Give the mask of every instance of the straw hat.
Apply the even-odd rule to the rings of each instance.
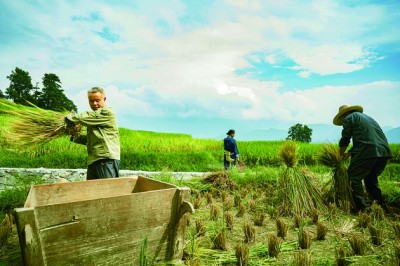
[[[339,107],[339,111],[337,115],[334,117],[333,122],[334,125],[339,125],[337,126],[343,125],[343,121],[346,113],[353,111],[360,112],[362,113],[363,111],[363,107],[358,105],[351,106],[345,105],[343,105]]]

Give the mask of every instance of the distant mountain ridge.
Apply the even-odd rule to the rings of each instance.
[[[246,141],[259,140],[285,140],[288,134],[289,128],[296,123],[290,123],[277,120],[257,120],[223,119],[177,118],[144,118],[126,115],[120,115],[119,122],[121,127],[137,130],[144,130],[157,132],[176,133],[180,133],[189,134],[195,138],[200,138],[223,139],[226,135],[225,133],[230,129],[236,129],[236,138],[238,141],[242,140]],[[307,124],[307,126],[313,129],[312,136],[312,143],[338,143],[341,136],[342,127],[331,124]],[[390,143],[400,143],[400,127],[395,128],[386,126],[382,127]]]
[[[400,127],[398,127],[389,130],[385,132],[385,134],[387,138],[389,143],[400,143]]]
[[[341,132],[341,128],[336,126],[331,125],[317,124],[312,125],[306,125],[313,130],[312,133],[312,143],[319,143],[326,142],[337,143],[340,138]],[[288,130],[282,130],[270,128],[266,130],[251,130],[243,132],[238,133],[238,139],[245,140],[285,140],[288,135]]]
[[[307,126],[313,129],[312,136],[312,143],[338,143],[341,136],[342,127],[331,125],[319,124],[316,124]],[[276,129],[270,128],[272,129],[263,130],[259,129],[246,131],[238,133],[238,139],[243,140],[283,140],[287,138],[288,132],[287,130],[282,130]],[[383,129],[389,143],[400,143],[400,127],[396,128],[392,128],[386,131]],[[219,137],[222,138],[222,136]]]

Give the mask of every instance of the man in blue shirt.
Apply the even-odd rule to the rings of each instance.
[[[378,123],[374,119],[363,113],[363,107],[357,105],[353,106],[342,105],[339,109],[338,113],[333,120],[333,125],[343,126],[342,136],[339,142],[340,151],[340,155],[345,159],[351,156],[351,161],[348,170],[348,174],[352,189],[355,206],[355,211],[361,211],[365,210],[367,206],[365,202],[362,181],[363,179],[369,197],[372,201],[376,201],[379,205],[383,203],[382,194],[378,184],[378,176],[382,173],[386,166],[388,160],[392,155],[387,139]],[[346,150],[352,138],[352,147],[347,153]]]
[[[235,134],[235,130],[231,129],[226,133],[228,135],[227,136],[224,140],[224,167],[226,171],[228,169],[230,165],[236,165],[236,163],[239,158],[239,152],[237,146],[236,141],[234,138]]]

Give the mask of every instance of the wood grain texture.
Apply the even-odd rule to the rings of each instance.
[[[96,199],[97,198],[118,196],[131,193],[133,190],[139,177],[127,177],[125,178],[117,178],[82,181],[63,183],[55,183],[36,186],[32,186],[28,195],[28,197],[24,207],[31,207],[56,204],[86,200]]]
[[[28,198],[31,204],[37,204],[34,208],[21,209],[19,223],[20,227],[35,221],[34,230],[40,244],[40,252],[42,256],[42,264],[38,264],[35,256],[31,255],[32,251],[26,243],[20,242],[26,251],[26,265],[138,265],[141,245],[144,238],[147,237],[148,243],[147,254],[149,258],[157,261],[161,260],[182,259],[184,239],[184,233],[187,223],[187,216],[192,210],[188,201],[190,197],[190,190],[186,188],[181,188],[165,183],[141,177],[137,178],[98,180],[80,182],[60,183],[55,186],[35,186],[34,191]],[[82,192],[81,197],[69,194]]]
[[[19,239],[20,246],[23,259],[25,265],[35,265],[40,266],[45,265],[44,256],[42,250],[41,241],[35,217],[33,208],[16,208],[16,220],[17,228]],[[30,263],[34,261],[34,264]]]

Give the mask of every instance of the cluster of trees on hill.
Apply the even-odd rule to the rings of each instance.
[[[29,73],[20,68],[16,67],[7,78],[10,80],[10,84],[8,88],[6,88],[4,94],[0,89],[0,98],[10,99],[19,104],[28,105],[31,103],[41,108],[57,111],[62,111],[66,110],[71,111],[77,111],[77,107],[71,100],[67,98],[61,86],[61,82],[58,76],[52,73],[45,73],[42,79],[42,87],[40,88],[38,83],[35,85],[32,84],[32,79]]]

